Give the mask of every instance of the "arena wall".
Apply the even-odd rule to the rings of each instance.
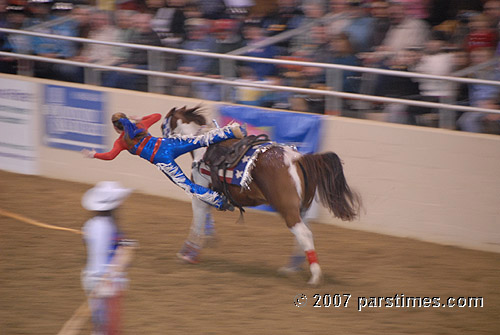
[[[347,179],[351,186],[361,194],[364,202],[364,210],[359,220],[348,223],[335,219],[323,208],[319,209],[318,222],[343,226],[349,228],[412,238],[462,247],[500,252],[500,137],[482,134],[475,134],[439,129],[397,125],[380,122],[330,116],[326,118],[323,132],[322,151],[334,151],[342,158]],[[127,153],[123,153],[113,161],[103,161],[84,159],[80,152],[52,148],[44,145],[43,134],[42,101],[43,84],[53,84],[84,88],[106,92],[105,110],[109,115],[119,111],[140,116],[156,112],[165,114],[171,107],[203,105],[207,114],[213,116],[217,105],[211,102],[161,95],[55,82],[25,77],[0,75],[0,90],[9,86],[6,82],[22,81],[37,84],[37,102],[36,121],[38,125],[36,146],[37,156],[37,175],[92,184],[100,180],[118,180],[139,192],[189,201],[189,196],[170,182],[152,165]],[[190,157],[186,155],[177,160],[185,172],[190,170]],[[109,148],[117,135],[108,123],[107,130]],[[161,130],[157,127],[150,132],[158,136]],[[7,127],[6,123],[0,123],[1,128]]]

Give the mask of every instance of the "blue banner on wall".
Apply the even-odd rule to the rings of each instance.
[[[275,142],[296,146],[299,152],[303,154],[318,152],[319,148],[321,135],[322,115],[314,114],[297,113],[264,109],[244,106],[223,105],[219,107],[219,114],[222,122],[221,126],[227,124],[233,120],[241,124],[247,124],[248,135],[257,135],[265,133]],[[274,211],[272,207],[265,205],[254,207],[261,210]]]
[[[44,90],[43,110],[45,123],[45,133],[44,140],[47,146],[63,149],[79,151],[84,148],[93,148],[100,153],[106,149],[105,141],[106,139],[106,123],[104,110],[103,93],[98,91],[76,88],[53,85],[45,85]]]
[[[247,127],[248,133],[256,135],[265,133],[275,142],[282,143],[296,146],[299,152],[304,153],[313,153],[319,150],[321,131],[321,123],[322,115],[314,114],[297,113],[256,108],[255,107],[223,105],[219,107],[219,112],[223,126],[233,120],[241,124],[246,123]]]

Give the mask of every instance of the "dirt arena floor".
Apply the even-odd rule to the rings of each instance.
[[[191,221],[190,204],[157,197],[134,193],[124,204],[120,212],[122,227],[129,238],[138,239],[140,246],[129,271],[130,285],[124,304],[124,334],[447,334],[500,334],[500,254],[473,251],[317,224],[312,225],[319,257],[325,276],[323,284],[316,288],[307,287],[308,272],[288,277],[279,276],[276,270],[286,262],[293,243],[293,236],[277,216],[252,212],[246,213],[246,224],[236,224],[238,213],[216,213],[218,244],[204,251],[200,265],[179,264],[175,256],[187,235]],[[80,234],[44,228],[0,216],[0,335],[56,334],[85,299],[80,284],[80,272],[85,260],[85,251]],[[89,214],[80,206],[80,198],[90,185],[9,173],[0,171],[0,208],[52,225],[80,229]],[[358,304],[368,301],[362,298],[396,296],[440,298],[437,307],[406,308],[400,307],[366,307],[359,311]],[[484,308],[441,307],[448,297],[483,297]],[[294,306],[294,298],[301,293],[307,296],[307,303],[302,307]],[[340,294],[342,306],[347,302],[344,295],[350,295],[347,307],[333,307],[335,294]],[[315,294],[322,295],[321,307],[315,308]],[[90,326],[87,321],[79,334],[90,334]],[[328,297],[332,297],[332,307],[325,307]]]

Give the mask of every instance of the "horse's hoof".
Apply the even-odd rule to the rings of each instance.
[[[308,280],[308,285],[315,286],[316,286],[320,285],[322,278],[322,272],[320,267],[319,264],[315,263],[312,263],[310,266],[311,273],[312,275],[309,281]]]
[[[320,277],[313,277],[306,283],[310,286],[316,287],[320,285],[322,281],[322,276],[318,276]]]
[[[300,266],[295,266],[285,265],[287,266],[280,267],[278,270],[278,274],[285,276],[291,275],[299,272],[303,271],[303,268]]]
[[[180,253],[177,253],[177,257],[182,261],[186,263],[193,264],[198,264],[199,262],[199,261],[198,257],[195,257],[188,255]]]

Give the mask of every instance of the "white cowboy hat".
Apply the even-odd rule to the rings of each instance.
[[[108,211],[116,208],[129,196],[133,189],[123,188],[120,183],[113,181],[101,181],[83,195],[82,200],[82,206],[86,209],[92,211]]]

